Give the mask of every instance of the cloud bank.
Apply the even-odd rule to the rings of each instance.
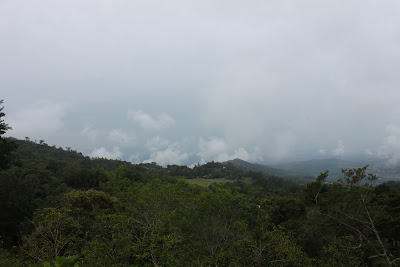
[[[178,163],[189,164],[214,160],[221,161],[236,157],[264,163],[326,157],[353,158],[357,156],[379,157],[398,164],[397,128],[400,111],[398,107],[400,75],[400,26],[400,3],[396,1],[319,1],[299,2],[250,0],[245,3],[240,1],[138,1],[118,0],[110,2],[87,0],[55,1],[20,1],[4,0],[0,5],[0,81],[7,114],[7,122],[15,129],[9,134],[20,138],[43,139],[48,143],[73,147],[87,154],[116,156],[137,162],[153,160],[168,164]]]
[[[161,114],[156,117],[158,118],[154,118],[150,115],[146,113],[141,110],[129,110],[128,113],[128,118],[139,124],[143,129],[153,130],[157,130],[157,131],[161,130],[170,126],[174,123],[174,121],[171,117],[166,114]]]

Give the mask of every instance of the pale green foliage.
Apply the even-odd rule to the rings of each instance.
[[[35,231],[29,236],[24,238],[24,243],[22,250],[25,254],[34,259],[40,261],[49,261],[65,253],[65,251],[74,251],[73,248],[81,228],[78,222],[68,215],[68,210],[58,210],[54,208],[46,208],[37,213],[36,213],[34,222],[35,226]]]
[[[80,253],[85,242],[91,238],[91,231],[94,224],[98,212],[110,209],[116,200],[115,200],[103,192],[97,191],[92,189],[87,191],[72,191],[64,195],[61,201],[63,207],[57,208],[45,208],[36,212],[33,221],[35,228],[31,235],[24,237],[22,251],[29,257],[39,261],[50,261],[60,256]]]
[[[318,266],[326,267],[335,266],[339,267],[356,266],[362,266],[362,252],[361,247],[357,247],[357,242],[354,238],[354,236],[343,236],[338,238],[335,242],[327,245],[323,247],[320,259],[318,262]]]
[[[130,182],[124,179],[112,178],[103,186],[116,197],[118,214],[113,214],[98,216],[96,220],[100,223],[96,237],[91,243],[87,259],[88,264],[96,265],[113,266],[114,262],[119,262],[119,266],[128,266],[134,264],[142,266],[147,264],[154,265],[166,265],[175,266],[181,253],[176,248],[183,239],[178,226],[179,220],[182,220],[187,206],[191,200],[191,190],[189,185],[183,180],[172,183],[155,179],[146,184]]]

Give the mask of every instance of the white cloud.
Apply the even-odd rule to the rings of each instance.
[[[90,140],[93,145],[96,141],[98,135],[98,131],[89,126],[86,126],[81,132],[82,135],[87,136]]]
[[[139,124],[143,129],[152,130],[161,130],[170,127],[173,123],[174,125],[174,119],[168,115],[164,113],[157,116],[157,118],[153,118],[151,115],[146,113],[141,110],[129,110],[128,113],[128,119],[130,119]]]
[[[42,100],[34,104],[30,107],[27,107],[16,110],[15,114],[10,114],[9,125],[14,129],[10,131],[12,136],[22,138],[26,136],[38,138],[43,138],[49,135],[54,134],[64,128],[64,124],[63,120],[66,114],[66,104],[55,103],[46,100]]]
[[[155,136],[147,140],[144,144],[145,149],[150,152],[149,158],[143,162],[156,162],[161,165],[165,166],[169,164],[176,164],[180,165],[184,164],[188,164],[189,154],[190,153],[182,151],[182,146],[186,145],[187,140],[180,140],[180,142],[173,142],[167,139],[163,138],[159,136]]]
[[[170,141],[159,136],[156,136],[146,140],[145,144],[145,148],[150,151],[153,152],[164,149],[165,148],[171,145],[171,143]]]
[[[210,137],[206,139],[202,137],[200,137],[198,147],[199,150],[198,154],[200,158],[202,163],[214,160],[219,161],[222,159],[226,160],[228,156],[227,154],[228,146],[225,141],[224,139],[216,137]]]
[[[129,162],[135,163],[139,163],[140,159],[140,154],[138,153],[133,153],[135,154],[131,154],[128,159]]]
[[[91,157],[95,158],[99,158],[116,159],[121,159],[122,155],[122,152],[121,152],[119,147],[113,147],[113,150],[111,151],[107,151],[107,149],[103,147],[96,149],[92,152],[90,154]]]
[[[395,124],[391,124],[386,127],[386,129],[387,135],[383,141],[383,143],[380,147],[378,153],[379,157],[388,159],[388,164],[393,165],[399,164],[400,162],[400,126]]]
[[[375,154],[371,149],[367,148],[364,150],[364,151],[367,156],[374,156]]]
[[[293,133],[289,132],[284,132],[280,134],[278,134],[275,138],[275,151],[273,154],[274,160],[279,159],[277,160],[283,159],[290,158],[295,156],[296,138],[296,137]]]
[[[106,141],[121,147],[134,142],[135,150],[129,153],[148,153],[139,157],[141,161],[157,151],[165,151],[174,142],[180,142],[179,151],[208,160],[226,159],[237,154],[251,159],[260,154],[268,160],[318,156],[344,153],[343,141],[346,145],[345,156],[363,153],[367,146],[375,152],[381,144],[380,155],[396,160],[395,133],[388,133],[384,141],[384,130],[394,109],[398,108],[400,75],[399,49],[400,1],[259,1],[189,1],[173,0],[164,2],[119,0],[115,1],[27,1],[3,0],[0,9],[0,35],[5,42],[0,42],[0,81],[7,114],[7,122],[15,129],[8,134],[20,137],[28,136],[74,147],[79,150],[92,151],[95,143],[105,146]],[[57,101],[67,101],[73,107],[65,117],[65,107],[57,107]],[[47,104],[30,105],[44,96],[51,100]],[[134,141],[126,120],[126,114],[137,137]],[[195,138],[189,145],[181,142],[188,136]],[[97,132],[90,127],[81,131],[88,121]],[[338,139],[343,139],[342,146],[335,147]],[[317,154],[320,148],[326,149],[323,153]]]
[[[250,156],[248,152],[243,148],[241,148],[243,147],[236,149],[231,156],[228,157],[231,159],[233,159],[238,158],[244,160],[250,160]]]
[[[121,144],[128,145],[132,144],[136,138],[134,134],[132,133],[129,134],[120,129],[114,129],[109,132],[108,137],[111,141]]]
[[[345,150],[344,145],[342,140],[338,140],[337,145],[337,146],[332,152],[332,154],[336,156],[340,156],[344,154]]]
[[[258,161],[261,159],[258,154],[259,151],[254,151],[250,154],[244,147],[232,148],[224,139],[217,137],[211,137],[206,139],[200,136],[198,147],[199,152],[197,154],[200,158],[200,163],[203,163],[211,161],[223,162],[237,158],[244,160],[254,161]]]
[[[154,152],[150,155],[150,159],[143,161],[146,162],[157,162],[160,166],[165,166],[169,164],[176,164],[180,165],[187,164],[187,159],[188,161],[189,156],[188,154],[183,152],[176,148],[172,147],[169,147],[164,150]]]

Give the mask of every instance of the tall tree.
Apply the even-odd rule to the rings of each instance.
[[[341,170],[345,177],[339,183],[318,185],[325,180],[326,173],[322,173],[317,179],[317,181],[309,185],[306,190],[312,197],[313,203],[308,208],[310,212],[309,219],[315,215],[321,225],[325,223],[323,232],[324,240],[331,240],[323,249],[323,254],[326,256],[324,264],[342,266],[340,263],[345,255],[340,247],[347,247],[347,263],[363,260],[365,264],[376,266],[396,266],[399,256],[396,242],[387,233],[382,225],[388,225],[388,222],[382,223],[382,218],[388,218],[384,205],[379,205],[377,196],[373,192],[373,186],[368,183],[376,180],[377,176],[366,173],[368,165],[361,168],[355,168],[347,170]],[[332,257],[336,255],[341,257],[334,260]],[[311,190],[316,188],[319,190]],[[322,190],[318,189],[320,186]]]
[[[12,161],[12,157],[11,156],[12,152],[17,148],[16,143],[5,138],[3,136],[7,131],[11,129],[8,125],[4,120],[5,113],[3,112],[4,106],[1,106],[3,104],[3,100],[0,100],[0,166],[0,170],[7,169]]]

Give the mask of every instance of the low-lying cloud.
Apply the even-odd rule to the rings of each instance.
[[[159,115],[155,118],[154,119],[151,115],[146,113],[141,110],[129,110],[127,115],[129,119],[137,123],[144,129],[150,130],[154,130],[158,131],[169,127],[173,124],[174,124],[174,119],[168,115],[164,113]]]
[[[42,100],[29,106],[18,109],[15,113],[6,118],[9,122],[9,125],[12,126],[12,130],[10,131],[10,135],[20,138],[27,136],[38,139],[42,139],[55,134],[64,128],[64,118],[66,115],[66,104],[57,103],[47,100]]]
[[[5,0],[0,2],[0,43],[0,77],[7,121],[13,130],[8,134],[20,138],[29,137],[58,145],[69,146],[88,154],[123,158],[137,162],[156,159],[165,164],[222,161],[237,157],[262,163],[327,157],[378,156],[396,164],[400,161],[397,129],[399,113],[400,55],[399,45],[400,1],[324,1],[296,2],[251,0],[247,2],[235,1],[187,1],[173,0],[166,2],[116,0],[107,4],[92,0],[49,1],[21,1]]]
[[[136,138],[135,134],[131,132],[129,133],[124,132],[122,129],[113,129],[108,133],[108,137],[111,142],[113,142],[128,146],[133,145],[134,145],[135,140]]]
[[[337,145],[337,146],[332,152],[333,155],[336,156],[340,156],[344,155],[345,151],[344,145],[342,140],[338,140]]]
[[[121,159],[123,155],[119,147],[113,147],[111,151],[109,151],[105,148],[104,147],[100,147],[93,150],[89,155],[94,158],[98,158],[117,159]]]
[[[400,163],[400,125],[391,124],[386,127],[386,129],[387,135],[383,141],[383,143],[380,147],[378,153],[379,157],[387,159],[389,165],[396,165]]]
[[[169,164],[187,165],[189,156],[187,153],[183,152],[176,148],[172,146],[173,147],[169,147],[164,150],[154,152],[150,154],[150,158],[144,161],[149,163],[151,162],[155,162],[160,165],[165,166]]]
[[[99,133],[98,132],[98,131],[89,126],[85,126],[81,132],[81,134],[89,138],[91,143],[94,144],[96,143],[96,140]]]

